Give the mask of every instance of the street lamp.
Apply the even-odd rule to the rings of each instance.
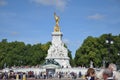
[[[120,71],[120,59],[119,61],[120,54],[120,50],[117,55],[118,57],[118,59],[116,63],[118,71],[119,69]]]
[[[103,59],[103,68],[105,68],[105,56]]]
[[[113,44],[113,41],[111,40],[106,40],[106,43],[111,44]]]
[[[108,57],[109,61],[108,59],[106,67],[108,67],[108,66],[110,62],[111,56],[110,57],[111,53],[111,50],[110,45],[114,43],[112,39],[111,38],[111,34],[108,34],[108,38],[107,36],[106,42],[108,45],[108,55],[109,59]]]
[[[120,56],[120,52],[119,51],[117,55]]]

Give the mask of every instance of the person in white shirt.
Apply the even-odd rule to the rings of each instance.
[[[113,72],[113,76],[112,76],[114,80],[120,80],[120,72],[117,71],[117,68],[115,64],[111,63],[112,64],[109,64],[108,68],[105,68],[111,70]],[[97,78],[100,80],[104,79],[103,78],[103,73],[105,69],[101,69],[101,71],[97,73]]]
[[[115,64],[111,63],[110,65],[109,63],[108,69],[109,69],[113,72],[113,76],[114,80],[120,80],[120,74],[117,70],[117,68]]]
[[[103,74],[103,79],[106,80],[114,80],[113,77],[113,72],[109,69],[104,69]]]

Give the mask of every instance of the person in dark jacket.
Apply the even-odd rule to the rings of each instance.
[[[85,74],[86,80],[95,80],[95,70],[93,68],[89,68],[87,71],[87,72],[86,76]]]

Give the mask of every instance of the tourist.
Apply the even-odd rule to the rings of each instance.
[[[23,77],[22,80],[27,80],[27,77],[25,73],[23,73]]]
[[[120,80],[120,74],[117,70],[117,68],[115,64],[112,63],[110,64],[109,65],[106,69],[108,69],[112,71],[113,73],[112,77],[113,77],[114,80]],[[101,69],[101,71],[97,73],[97,78],[101,79],[99,80],[103,79],[103,73],[105,69]]]
[[[79,79],[82,75],[81,72],[79,72]]]
[[[4,76],[4,80],[7,80],[8,78],[8,72],[5,71]]]
[[[87,71],[87,74],[85,76],[86,80],[95,80],[95,70],[93,68],[89,68]]]
[[[117,70],[117,68],[115,64],[111,63],[110,65],[109,63],[108,69],[110,69],[113,73],[113,78],[116,80],[120,80],[120,74]]]
[[[113,77],[113,72],[109,69],[104,69],[103,74],[103,80],[114,80]]]

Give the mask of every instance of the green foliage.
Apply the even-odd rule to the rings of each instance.
[[[102,65],[103,61],[103,60],[107,62],[108,62],[108,61],[113,63],[120,64],[120,58],[119,58],[120,56],[118,56],[118,52],[120,51],[120,35],[118,36],[114,36],[110,34],[111,35],[105,34],[101,35],[100,37],[96,38],[97,37],[88,36],[84,41],[81,47],[78,48],[75,55],[75,58],[74,58],[76,66],[83,66],[90,67],[90,61],[93,61],[94,63],[94,67],[101,67],[103,64]],[[114,41],[114,43],[112,44],[108,44],[104,41],[109,38],[112,38],[110,39]]]
[[[104,34],[99,37],[95,37],[89,36],[85,39],[81,47],[79,47],[76,51],[75,57],[73,60],[72,57],[71,52],[68,48],[68,55],[70,59],[70,62],[71,66],[84,66],[89,67],[90,65],[90,61],[93,61],[94,65],[94,67],[101,67],[103,62],[103,60],[107,62],[107,61],[115,63],[118,65],[120,65],[120,56],[118,56],[118,53],[120,53],[120,35],[113,36],[113,35]],[[0,68],[15,66],[30,65],[30,66],[34,65],[38,65],[42,64],[45,60],[46,55],[47,57],[47,52],[51,44],[51,42],[48,42],[44,44],[36,44],[32,45],[30,44],[26,44],[23,42],[13,41],[15,42],[7,42],[7,39],[3,39],[0,43]],[[108,37],[110,37],[114,42],[115,43],[111,44],[110,45],[105,42]],[[64,46],[67,48],[67,47],[65,44]]]
[[[40,65],[44,63],[45,59],[46,55],[47,57],[47,52],[51,44],[51,42],[48,42],[44,44],[39,44],[41,43],[32,45],[30,44],[24,44],[24,42],[20,42],[16,41],[12,42],[7,42],[7,39],[3,39],[0,43],[0,68],[15,66],[23,66],[30,65],[28,66]],[[72,65],[72,56],[70,51],[67,52],[69,52],[68,54],[70,58],[70,62]]]
[[[49,46],[51,43],[49,42],[45,44],[37,44],[33,45],[29,44],[25,45],[24,42],[17,42],[19,41],[11,42],[7,42],[7,39],[3,39],[0,43],[0,68],[15,66],[31,65],[37,65],[42,64],[45,60],[46,54],[47,56],[47,51],[49,47]]]

